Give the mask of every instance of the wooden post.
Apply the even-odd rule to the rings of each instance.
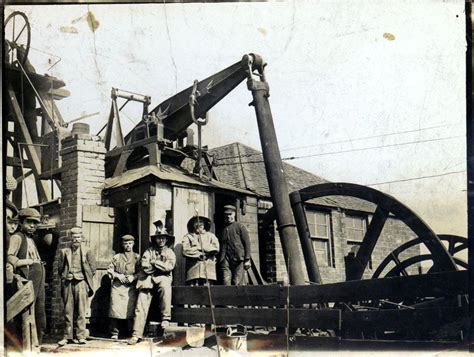
[[[30,304],[32,305],[22,314],[22,324],[23,346],[23,351],[33,351],[34,349],[33,347],[39,346],[36,327],[35,319],[35,315],[34,304]]]

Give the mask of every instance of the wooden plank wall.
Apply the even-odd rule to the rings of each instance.
[[[210,290],[206,287],[173,287],[173,305],[172,320],[181,323],[204,323],[222,325],[238,323],[251,326],[262,326],[328,329],[347,331],[376,331],[383,332],[392,329],[403,332],[409,327],[415,330],[426,331],[455,321],[462,322],[468,313],[468,305],[461,303],[453,305],[409,308],[394,306],[383,310],[351,311],[338,309],[318,308],[316,304],[339,302],[354,303],[365,300],[391,299],[395,301],[405,298],[428,297],[433,298],[440,297],[453,298],[467,293],[468,281],[467,271],[457,271],[404,277],[364,280],[314,286],[281,286],[277,285],[257,286],[211,286]],[[210,295],[214,308],[210,309]],[[463,328],[461,322],[459,329]]]
[[[87,317],[91,316],[99,320],[106,317],[108,312],[108,304],[110,292],[110,285],[106,276],[106,271],[115,253],[113,249],[114,218],[114,209],[110,207],[92,206],[83,206],[82,214],[83,218],[82,226],[85,244],[90,250],[94,256],[97,266],[97,270],[94,279],[95,294],[89,301],[89,306],[87,312]]]

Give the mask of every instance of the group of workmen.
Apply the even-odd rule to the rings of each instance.
[[[142,339],[153,294],[157,297],[160,310],[162,329],[170,325],[171,316],[172,272],[176,264],[176,256],[174,250],[174,237],[168,233],[161,221],[156,221],[156,233],[151,236],[151,245],[141,256],[133,251],[135,240],[133,235],[127,234],[121,237],[122,252],[114,255],[107,271],[111,281],[110,306],[109,311],[111,339],[118,339],[120,321],[126,321],[128,326],[128,344],[135,344]],[[182,252],[186,260],[186,284],[194,286],[214,283],[217,279],[217,266],[221,269],[223,285],[246,285],[246,271],[251,267],[249,235],[244,225],[236,221],[236,206],[228,205],[223,208],[226,225],[219,240],[210,230],[211,222],[207,217],[199,216],[192,217],[187,224],[188,232],[182,239]],[[7,200],[6,211],[7,237],[7,292],[6,297],[11,296],[15,290],[14,281],[32,281],[35,294],[35,318],[38,340],[41,345],[46,326],[45,303],[45,270],[35,242],[37,225],[41,222],[41,216],[35,208],[27,208],[17,211],[15,206]],[[71,342],[85,344],[88,336],[86,313],[88,298],[94,294],[93,278],[96,268],[94,256],[83,244],[83,233],[81,227],[74,227],[69,230],[70,243],[67,247],[58,249],[58,273],[62,281],[61,293],[64,305],[65,327],[63,337],[58,343],[61,347]]]

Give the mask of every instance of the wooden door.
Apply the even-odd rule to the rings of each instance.
[[[97,268],[94,278],[95,295],[89,301],[89,313],[92,318],[99,320],[107,316],[108,312],[110,289],[110,284],[106,276],[108,267],[114,254],[113,245],[114,221],[114,209],[110,207],[92,206],[83,206],[83,221],[82,226],[84,239],[84,243],[90,250],[96,260]]]

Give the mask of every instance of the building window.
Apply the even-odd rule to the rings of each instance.
[[[312,244],[317,260],[319,266],[328,266],[332,267],[334,266],[331,225],[330,222],[330,213],[307,210],[306,214],[310,233],[312,240]]]
[[[358,249],[360,245],[361,245],[367,230],[367,217],[346,215],[344,220],[345,224],[345,228],[347,240],[347,248],[346,255],[351,252],[357,254]],[[372,259],[369,259],[369,269],[372,269]]]

